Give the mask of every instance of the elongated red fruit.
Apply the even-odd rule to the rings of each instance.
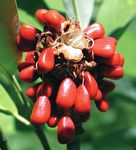
[[[122,67],[118,66],[112,67],[108,66],[104,66],[103,71],[103,75],[106,77],[113,79],[118,79],[123,77],[124,73],[124,69]]]
[[[29,52],[26,54],[25,61],[28,61],[35,62],[35,56],[36,50],[32,50],[34,51]]]
[[[120,61],[119,65],[122,66],[124,65],[125,58],[121,55],[120,56]]]
[[[22,81],[30,83],[31,82],[35,81],[38,77],[38,75],[36,70],[34,66],[32,65],[30,66],[29,66],[21,70],[18,75],[19,75],[19,77]]]
[[[94,23],[92,24],[83,31],[85,34],[91,38],[95,39],[104,37],[105,32],[104,28],[101,23],[95,22],[97,23]]]
[[[44,24],[45,20],[44,22],[44,18],[45,14],[49,11],[45,9],[38,9],[35,14],[36,19],[41,23]]]
[[[49,99],[45,96],[40,96],[35,103],[33,108],[30,120],[35,123],[40,124],[48,123],[46,122],[49,120],[51,113],[51,107]]]
[[[53,69],[54,65],[54,55],[53,50],[50,46],[49,48],[45,49],[40,55],[38,59],[38,70],[39,74],[43,74],[47,73]]]
[[[44,95],[48,97],[48,98],[52,95],[53,89],[53,82],[52,84],[51,80],[47,79],[45,80],[44,80],[40,86],[38,88],[37,92],[37,96],[44,96]]]
[[[94,98],[96,95],[98,91],[98,85],[94,77],[93,77],[87,70],[84,74],[85,88],[86,86],[88,93],[89,91],[90,98]]]
[[[60,32],[61,26],[61,22],[62,24],[65,20],[65,18],[60,14],[56,11],[54,10],[49,10],[44,16],[44,23],[48,25],[48,27],[49,27],[58,32]]]
[[[21,52],[24,52],[33,51],[33,50],[35,47],[35,43],[27,43],[26,41],[22,40],[20,36],[19,35],[16,37],[16,41],[17,47]]]
[[[87,113],[83,113],[78,115],[81,122],[86,122],[90,117],[90,112],[85,112]]]
[[[120,59],[120,53],[116,51],[115,52],[113,56],[114,57],[106,58],[101,59],[102,62],[106,64],[111,66],[115,66],[120,65],[120,61],[121,57]]]
[[[96,102],[96,105],[99,110],[103,112],[105,112],[109,109],[109,105],[107,100],[104,98],[100,99],[102,100]]]
[[[97,56],[104,57],[108,58],[113,56],[115,51],[116,41],[113,37],[104,37],[100,39],[96,39],[94,42],[94,45],[92,49],[93,53]]]
[[[47,123],[49,127],[56,127],[58,123],[59,119],[57,115],[51,115],[51,116]]]
[[[72,120],[69,116],[65,116],[63,117],[59,120],[57,132],[58,141],[63,144],[66,144],[72,142],[75,136],[75,126]]]
[[[74,82],[69,78],[67,78],[63,80],[59,88],[56,100],[57,105],[61,107],[66,109],[72,107],[74,105],[76,97],[76,86]]]
[[[26,94],[29,98],[33,99],[36,98],[37,89],[38,89],[40,83],[39,83],[35,85],[30,87],[26,90]]]
[[[102,99],[102,93],[99,88],[96,95],[94,98],[95,101],[98,101]]]
[[[27,61],[19,63],[18,68],[19,72],[20,71],[25,68],[32,65],[35,66],[35,62],[30,61]]]
[[[32,26],[27,24],[23,24],[20,28],[19,33],[20,37],[28,43],[31,43],[36,42],[37,36],[36,38],[36,34],[40,34],[42,32],[36,28]]]
[[[90,104],[90,96],[85,86],[86,85],[81,84],[77,89],[77,94],[75,103],[75,107],[74,108],[77,113],[84,113],[89,112],[91,107]]]

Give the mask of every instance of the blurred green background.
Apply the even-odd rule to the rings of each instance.
[[[78,4],[83,6],[79,8],[81,18],[85,17],[90,19],[84,23],[85,27],[89,22],[100,21],[104,25],[107,35],[113,35],[118,38],[117,50],[125,57],[125,66],[124,64],[125,73],[124,77],[119,81],[114,81],[117,86],[116,90],[109,95],[110,108],[106,113],[99,112],[93,105],[92,107],[90,120],[83,125],[85,131],[83,135],[80,137],[81,141],[81,150],[134,150],[136,147],[136,67],[135,69],[136,61],[136,17],[135,19],[136,1],[134,0],[93,0],[95,1],[88,0],[80,1]],[[13,117],[0,113],[0,128],[4,135],[11,150],[43,150],[41,144],[35,134],[29,129],[23,127],[19,130],[18,124]],[[72,0],[40,0],[42,1],[34,0],[17,0],[17,9],[19,17],[20,23],[27,23],[35,26],[42,30],[42,26],[35,20],[34,15],[36,10],[40,8],[53,9],[57,10],[64,15],[69,14],[68,7],[72,8],[71,7]],[[16,52],[11,52],[15,47],[15,45],[11,43],[9,44],[10,38],[14,36],[13,33],[6,33],[6,31],[10,29],[10,26],[4,30],[1,17],[6,17],[10,14],[10,9],[14,9],[13,7],[6,9],[9,0],[7,0],[3,5],[3,0],[0,0],[0,9],[3,8],[0,12],[0,54],[0,68],[2,63],[8,68],[11,73],[17,74],[17,65],[14,61],[16,60],[17,56]],[[0,106],[1,106],[12,112],[17,112],[16,107],[12,101],[13,97],[18,101],[16,94],[14,92],[14,87],[12,87],[10,80],[7,80],[6,75],[1,68],[0,71]],[[45,126],[44,129],[47,136],[49,142],[53,150],[66,150],[65,145],[62,145],[57,142],[56,133],[56,129],[51,129]],[[26,87],[21,81],[20,83],[25,91]],[[84,12],[88,14],[84,16]],[[9,39],[6,39],[8,35]],[[5,86],[3,88],[3,82]],[[12,29],[16,27],[11,27]],[[11,55],[15,53],[14,56]],[[88,12],[84,11],[87,10]]]

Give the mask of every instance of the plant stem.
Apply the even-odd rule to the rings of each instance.
[[[7,141],[4,137],[1,129],[0,130],[0,150],[9,150],[8,146]]]
[[[41,126],[34,124],[33,125],[35,129],[35,132],[39,139],[40,139],[41,143],[43,146],[44,150],[51,150],[46,137],[41,127]]]
[[[79,13],[78,8],[77,0],[73,0],[74,11],[76,16],[76,20],[79,22],[80,22],[80,17]]]

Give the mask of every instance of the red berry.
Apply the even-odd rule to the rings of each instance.
[[[75,136],[75,126],[72,120],[69,116],[64,116],[66,117],[63,117],[59,120],[57,132],[59,142],[63,144],[66,144],[72,142]]]
[[[124,64],[125,59],[124,58],[121,54],[120,56],[120,61],[119,66],[123,66]]]
[[[69,78],[67,78],[63,80],[59,88],[56,100],[57,105],[61,107],[66,109],[69,108],[70,108],[74,105],[76,97],[76,86],[74,82]]]
[[[39,84],[39,83],[35,85],[30,87],[26,90],[26,94],[29,98],[33,99],[36,98],[37,88],[38,90]]]
[[[44,24],[45,20],[44,22],[44,18],[45,14],[49,11],[45,9],[40,9],[36,11],[35,16],[38,21],[43,24]]]
[[[95,79],[90,73],[86,71],[84,74],[85,87],[86,87],[88,91],[91,98],[94,98],[96,96],[98,89],[98,85]]]
[[[53,50],[50,46],[49,48],[45,49],[40,55],[38,59],[38,65],[37,63],[38,67],[38,70],[39,74],[44,74],[49,72],[53,69],[54,65],[54,55]]]
[[[41,31],[32,26],[27,24],[23,24],[20,28],[19,34],[21,38],[22,39],[26,41],[28,43],[32,43],[36,41],[36,36],[37,32],[39,35],[41,32]]]
[[[35,62],[35,54],[36,50],[29,52],[26,54],[25,61],[30,61]]]
[[[35,81],[38,77],[37,71],[36,70],[34,66],[32,65],[30,66],[29,66],[23,69],[19,72],[19,77],[22,81],[30,83],[31,82]]]
[[[59,120],[57,119],[59,119],[57,115],[51,115],[51,116],[47,123],[49,127],[56,127],[58,123]]]
[[[103,58],[101,61],[106,64],[112,66],[116,66],[120,64],[120,56],[119,52],[115,51],[114,55],[112,56],[114,57],[108,58]]]
[[[95,101],[99,101],[102,97],[102,93],[99,88],[96,95],[94,98]]]
[[[90,104],[90,96],[86,88],[82,83],[77,89],[77,94],[75,103],[75,107],[74,108],[77,113],[84,113],[89,112],[91,107]]]
[[[83,31],[85,34],[91,38],[95,39],[104,37],[105,32],[104,28],[101,23],[95,22],[97,23],[94,23],[92,24]]]
[[[19,35],[16,37],[17,48],[21,51],[23,52],[32,51],[33,51],[34,47],[35,49],[35,44],[33,43],[26,43],[24,40],[23,41]]]
[[[44,96],[44,95],[48,97],[48,98],[52,95],[53,89],[53,83],[51,82],[52,81],[47,78],[46,80],[42,82],[42,84],[38,87],[37,94],[39,96]]]
[[[103,37],[103,38],[95,40],[94,43],[94,45],[92,49],[93,53],[97,56],[104,57],[108,58],[113,56],[115,51],[116,41],[114,38],[110,37]]]
[[[30,120],[35,123],[39,124],[43,124],[47,122],[49,120],[51,112],[51,107],[49,99],[45,96],[40,96],[35,103],[33,108]]]
[[[62,24],[65,20],[65,18],[60,14],[56,11],[54,10],[49,10],[44,16],[44,20],[45,24],[49,25],[47,26],[53,29],[58,32],[60,32],[61,26],[61,22]]]
[[[104,66],[103,69],[103,75],[106,77],[113,79],[118,79],[123,77],[124,71],[122,67],[118,66],[112,67],[108,66]]]
[[[34,67],[35,63],[36,62],[29,61],[25,61],[27,62],[23,62],[19,63],[18,68],[19,72],[20,71],[23,69],[28,67],[29,66],[33,65]]]
[[[106,112],[108,110],[109,106],[108,101],[107,103],[107,99],[106,101],[104,98],[102,99],[96,103],[97,108],[101,111],[104,112]]]

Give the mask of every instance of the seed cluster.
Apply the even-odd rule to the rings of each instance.
[[[19,71],[19,78],[26,83],[30,83],[36,81],[39,77],[42,81],[30,87],[26,90],[26,95],[33,100],[34,104],[30,120],[35,123],[40,124],[47,123],[51,127],[57,127],[58,139],[60,143],[69,143],[74,139],[76,132],[76,127],[89,119],[91,106],[90,99],[95,102],[96,106],[100,111],[104,112],[108,110],[109,104],[108,106],[107,94],[115,88],[114,82],[106,79],[118,79],[122,77],[124,72],[122,67],[124,63],[124,58],[116,49],[117,40],[112,37],[106,37],[105,34],[104,28],[101,23],[94,23],[84,30],[81,29],[80,24],[71,19],[72,20],[67,20],[60,14],[54,10],[39,9],[36,13],[37,20],[45,26],[43,32],[28,24],[24,24],[20,27],[19,34],[16,39],[18,49],[23,52],[27,52],[24,62],[21,62],[18,67]]]

